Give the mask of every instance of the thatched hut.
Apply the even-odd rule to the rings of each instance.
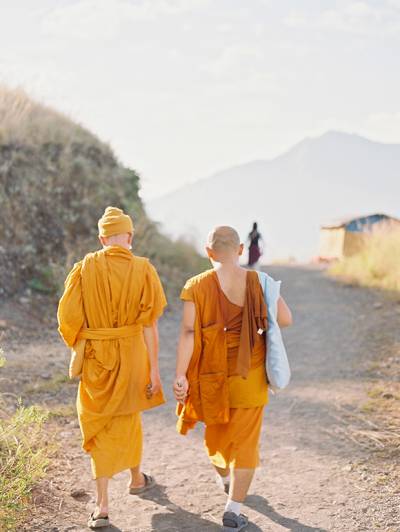
[[[372,231],[378,228],[387,226],[392,227],[400,227],[400,220],[385,214],[372,214],[370,215],[362,216],[341,220],[328,224],[322,225],[320,231],[320,238],[319,259],[325,261],[337,259],[357,253],[363,246]]]

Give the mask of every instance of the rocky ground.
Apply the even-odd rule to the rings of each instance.
[[[266,411],[261,447],[262,461],[244,509],[251,521],[247,531],[377,531],[396,532],[400,530],[399,429],[400,306],[398,298],[385,293],[338,284],[316,269],[295,267],[274,267],[269,270],[274,277],[282,279],[284,295],[293,310],[295,325],[284,334],[293,372],[292,383],[287,390],[271,398]],[[90,478],[90,462],[80,448],[80,437],[74,409],[76,386],[66,379],[68,354],[44,316],[51,315],[51,309],[42,312],[26,301],[0,304],[0,327],[5,331],[3,342],[8,362],[2,373],[1,387],[10,406],[21,395],[25,403],[44,404],[52,413],[47,427],[49,441],[57,444],[46,477],[33,493],[33,507],[23,531],[86,531],[86,521],[93,505],[94,485]],[[161,323],[161,368],[169,401],[165,406],[144,414],[145,442],[143,469],[157,477],[158,487],[141,498],[128,495],[126,488],[128,478],[126,473],[119,474],[111,483],[111,531],[136,532],[219,531],[225,496],[220,493],[203,450],[201,426],[185,438],[175,432],[174,402],[170,394],[179,321],[178,312],[169,311]]]

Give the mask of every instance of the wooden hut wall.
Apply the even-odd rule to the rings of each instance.
[[[343,226],[338,228],[323,228],[320,233],[320,247],[319,256],[324,259],[332,259],[341,258],[343,255],[343,250],[345,238],[345,231]]]
[[[362,249],[365,244],[365,241],[370,237],[370,233],[366,232],[350,232],[346,231],[344,236],[343,253],[344,256],[349,256],[353,255],[357,253]]]

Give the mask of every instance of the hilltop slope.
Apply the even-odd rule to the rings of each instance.
[[[159,232],[156,225],[147,217],[139,194],[140,180],[136,172],[121,165],[109,147],[88,131],[57,112],[33,101],[24,92],[0,87],[0,295],[14,296],[33,291],[56,295],[67,270],[88,251],[99,248],[97,237],[97,221],[106,206],[110,204],[127,209],[134,219],[137,235],[134,246],[135,253],[149,256],[158,268],[171,293],[176,285],[183,283],[186,277],[202,267],[202,260],[189,246],[171,241]]]

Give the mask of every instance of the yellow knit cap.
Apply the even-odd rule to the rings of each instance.
[[[118,234],[127,233],[133,233],[133,223],[131,217],[128,215],[124,214],[123,210],[112,206],[108,206],[105,211],[102,217],[98,222],[99,235],[103,237],[107,237]]]

